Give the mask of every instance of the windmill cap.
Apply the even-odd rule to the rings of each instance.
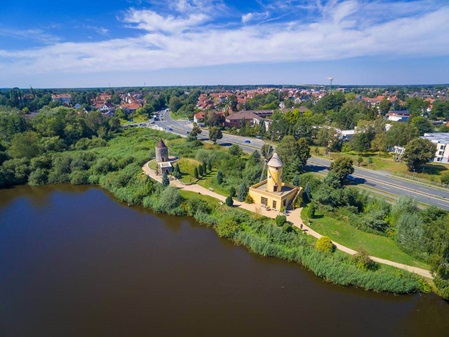
[[[277,154],[278,153],[274,153],[272,157],[268,163],[267,165],[271,167],[276,167],[278,168],[283,167],[283,164],[281,160]]]
[[[166,148],[166,146],[162,139],[160,139],[157,144],[156,147],[159,148]]]

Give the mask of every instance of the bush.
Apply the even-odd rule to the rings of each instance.
[[[239,228],[238,224],[233,220],[229,219],[224,221],[220,222],[214,227],[219,237],[226,238],[232,238],[238,232]]]
[[[245,203],[249,204],[253,204],[254,202],[253,198],[248,194],[245,199]]]
[[[374,270],[378,269],[378,267],[377,263],[373,261],[370,257],[368,253],[363,247],[358,247],[357,252],[353,257],[354,261],[356,265],[359,269],[368,271],[369,270],[373,271]]]
[[[233,200],[231,196],[228,196],[225,200],[226,205],[230,207],[234,206],[233,205]]]
[[[229,193],[231,197],[235,197],[236,195],[236,189],[232,186],[231,185],[229,192]]]
[[[311,202],[308,207],[307,212],[307,214],[308,218],[313,219],[315,217],[316,209],[317,208],[315,203],[313,202]]]
[[[70,176],[70,183],[75,185],[79,185],[88,184],[89,182],[89,177],[87,173],[82,171],[74,171]]]
[[[449,173],[444,173],[446,174],[443,174],[440,178],[441,183],[447,185],[449,185]]]
[[[323,252],[333,252],[334,250],[334,246],[330,238],[326,236],[322,236],[322,237],[318,239],[315,246],[318,251]]]
[[[279,216],[276,216],[275,220],[276,224],[278,227],[282,227],[287,223],[287,219],[286,216],[282,215],[277,215]]]

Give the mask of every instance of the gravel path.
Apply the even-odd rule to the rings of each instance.
[[[226,197],[205,188],[197,184],[191,185],[185,185],[177,180],[171,180],[169,185],[188,191],[210,196],[219,200],[225,202]],[[374,256],[370,256],[371,259],[379,263],[396,267],[424,277],[432,279],[431,273],[427,270],[420,268],[402,264],[388,260],[379,258]],[[287,220],[297,227],[316,238],[322,237],[322,235],[318,233],[303,223],[300,215],[303,208],[299,208],[292,211],[289,211],[287,215]],[[256,205],[257,204],[249,204],[242,202],[234,201],[234,206],[274,219],[280,212],[273,210],[267,211],[266,209]],[[162,177],[156,175],[155,171],[149,168],[147,162],[142,168],[145,173],[153,179],[159,182],[162,182]],[[333,244],[340,250],[351,255],[358,253],[356,251],[333,241]]]

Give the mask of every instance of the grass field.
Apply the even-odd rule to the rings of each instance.
[[[376,235],[358,230],[351,226],[346,222],[327,216],[318,215],[318,218],[312,220],[310,227],[321,234],[329,237],[333,240],[343,245],[355,250],[360,247],[362,247],[366,249],[370,255],[397,262],[426,269],[430,269],[429,265],[414,258],[402,251],[393,240],[387,237]],[[306,211],[302,211],[302,219],[307,222]]]
[[[201,163],[196,160],[188,158],[181,158],[177,163],[179,164],[180,170],[182,174],[180,181],[184,183],[193,183],[196,179],[194,175],[194,171],[195,167],[198,167]]]
[[[216,180],[216,176],[217,170],[213,169],[215,170],[213,170],[203,177],[198,182],[199,185],[208,189],[212,188],[214,192],[215,192],[224,196],[228,196],[229,194],[229,189],[225,188],[217,183]]]

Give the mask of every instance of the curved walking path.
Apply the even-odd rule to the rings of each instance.
[[[210,196],[219,200],[225,202],[226,197],[201,186],[197,184],[191,185],[185,185],[177,180],[171,180],[169,185],[188,191]],[[374,256],[369,256],[372,260],[382,264],[389,265],[427,278],[434,279],[428,270],[399,263],[389,260],[379,258]],[[299,208],[289,212],[288,211],[287,220],[295,226],[306,232],[316,238],[322,237],[322,235],[318,233],[303,223],[300,215],[302,208]],[[234,205],[247,210],[273,219],[280,214],[278,211],[273,210],[267,211],[266,209],[256,205],[237,201],[234,201]],[[162,177],[157,175],[155,171],[149,168],[148,163],[146,163],[142,168],[145,174],[149,176],[160,183],[162,181]],[[333,244],[340,250],[350,255],[354,255],[358,252],[333,241]]]

